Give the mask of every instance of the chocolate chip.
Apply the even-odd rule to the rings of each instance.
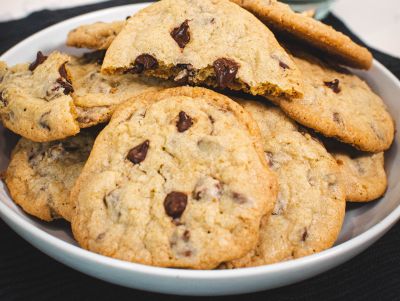
[[[124,19],[127,20],[128,20],[132,17],[130,16],[128,16]]]
[[[0,93],[0,101],[3,105],[5,108],[8,104],[8,102],[3,96],[2,90]]]
[[[179,132],[183,132],[187,130],[193,125],[192,118],[183,111],[180,111],[179,115],[179,119],[176,124],[178,131]]]
[[[238,71],[239,65],[234,61],[229,59],[223,58],[219,58],[221,59],[218,59],[213,63],[214,71],[216,75],[217,83],[220,88],[225,88],[233,82],[235,78]]]
[[[92,52],[84,53],[82,59],[83,57],[83,62],[87,64],[88,63],[94,62],[98,64],[98,65],[102,65],[103,61],[105,56],[106,50],[99,50]]]
[[[68,80],[68,77],[67,72],[65,66],[67,62],[64,62],[59,68],[58,70],[61,77],[65,79],[66,80]]]
[[[127,70],[126,71],[126,72],[131,73],[141,73],[146,70],[155,69],[158,67],[158,63],[156,59],[152,56],[148,54],[140,54],[135,60],[133,67]]]
[[[174,191],[169,193],[166,197],[164,201],[164,206],[166,214],[171,217],[175,219],[180,217],[183,213],[187,205],[187,196],[186,194],[181,192]]]
[[[30,71],[34,71],[37,67],[38,66],[44,62],[48,57],[43,55],[41,51],[38,51],[36,56],[36,60],[29,65],[29,69]]]
[[[187,250],[182,254],[186,257],[190,257],[192,255],[192,251],[188,250]]]
[[[67,95],[71,93],[75,91],[74,90],[70,82],[68,81],[63,80],[62,78],[59,78],[55,81],[63,88],[63,92],[66,96]],[[54,91],[58,90],[58,88],[55,88]]]
[[[337,79],[333,79],[335,80],[328,82],[330,81],[326,82],[324,81],[325,86],[329,87],[334,93],[339,93],[341,90],[339,86],[339,80]]]
[[[243,195],[239,193],[235,192],[233,192],[232,195],[232,197],[236,203],[241,204],[243,204],[247,202],[248,201],[246,197]]]
[[[305,228],[303,233],[302,236],[302,241],[305,241],[307,239],[308,235],[307,228]]]
[[[60,76],[56,81],[63,89],[63,93],[66,95],[70,94],[70,93],[74,92],[74,90],[70,81],[68,78],[67,72],[65,66],[67,62],[64,62],[58,69]]]
[[[334,122],[339,123],[339,124],[343,122],[341,117],[339,113],[338,112],[334,112],[333,114],[333,118]]]
[[[184,242],[188,242],[190,238],[190,232],[189,230],[185,230],[182,236],[182,238]]]
[[[291,69],[288,65],[281,61],[279,61],[279,66],[285,70],[287,69]]]
[[[138,145],[133,148],[128,152],[127,159],[131,161],[134,164],[138,164],[145,160],[149,147],[149,140],[147,140],[142,143]]]
[[[173,29],[170,34],[173,39],[177,42],[178,46],[182,49],[189,43],[190,39],[189,25],[188,24],[189,20],[185,20],[180,26]]]
[[[40,119],[39,120],[39,125],[43,128],[49,131],[51,130],[51,129],[47,121],[46,119],[45,121],[46,116],[50,114],[51,111],[48,111],[41,115]]]

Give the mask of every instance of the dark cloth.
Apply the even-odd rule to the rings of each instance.
[[[182,300],[186,297],[162,295],[124,288],[92,278],[65,266],[48,257],[27,243],[9,228],[5,223],[0,220],[0,300],[158,300]],[[310,279],[297,284],[273,290],[241,296],[213,298],[223,300],[239,299],[248,300],[353,300],[400,300],[400,225],[398,224],[381,239],[366,251],[348,262],[334,269]],[[108,7],[143,1],[135,1],[117,0],[98,4],[54,11],[47,10],[36,12],[21,20],[0,23],[0,54],[20,41],[40,30],[63,20],[88,12]],[[400,60],[371,49],[375,57],[396,75],[400,78]],[[330,14],[324,21],[357,40],[339,20]]]

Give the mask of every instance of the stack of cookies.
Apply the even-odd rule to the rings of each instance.
[[[66,45],[94,50],[80,57],[56,51],[46,54],[38,52],[35,62],[10,67],[0,62],[0,117],[5,127],[22,136],[14,150],[5,178],[11,197],[28,213],[46,221],[62,218],[71,222],[74,237],[83,248],[118,259],[155,266],[197,269],[234,268],[264,265],[309,255],[331,247],[338,237],[344,217],[346,201],[369,202],[382,196],[387,187],[383,152],[391,146],[394,134],[394,124],[382,100],[369,86],[345,67],[368,69],[372,63],[371,54],[344,35],[310,17],[294,12],[287,6],[274,0],[160,0],[122,21],[84,25],[69,32]]]

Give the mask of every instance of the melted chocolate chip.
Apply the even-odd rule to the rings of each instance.
[[[287,69],[291,69],[288,65],[281,61],[279,61],[279,66],[285,70]]]
[[[185,230],[182,236],[182,238],[184,242],[188,242],[190,238],[190,232],[189,230]]]
[[[41,51],[38,51],[36,56],[36,60],[29,65],[29,69],[30,71],[34,71],[37,67],[38,66],[44,62],[48,57],[43,55]]]
[[[302,236],[302,241],[305,241],[307,239],[308,235],[307,228],[305,228],[303,233]]]
[[[51,129],[47,121],[46,119],[45,121],[46,116],[50,114],[50,111],[48,111],[41,115],[40,119],[39,120],[39,125],[43,128],[49,131],[51,130]]]
[[[98,64],[98,65],[102,65],[103,61],[105,56],[106,50],[99,50],[92,52],[84,53],[82,59],[83,57],[83,62],[87,64],[88,63],[94,62]]]
[[[324,81],[325,86],[329,87],[333,92],[337,94],[337,92],[338,94],[341,90],[339,86],[339,80],[337,79],[332,80],[334,81],[326,82]]]
[[[229,59],[223,58],[219,58],[221,59],[218,59],[213,63],[214,71],[216,75],[217,83],[220,88],[225,88],[231,84],[234,80],[238,71],[239,65],[234,61]]]
[[[232,195],[233,200],[237,203],[239,204],[243,204],[247,202],[248,201],[246,197],[243,195],[239,193],[235,192],[233,192]]]
[[[175,219],[181,217],[187,205],[187,196],[186,194],[181,192],[174,191],[169,193],[166,197],[164,201],[164,206],[166,214],[171,217]]]
[[[67,62],[64,62],[59,68],[58,70],[61,77],[65,79],[66,80],[68,80],[68,77],[67,72],[65,66]]]
[[[66,96],[67,95],[73,92],[74,90],[70,82],[68,81],[63,80],[62,78],[59,78],[55,81],[63,88],[63,92]],[[54,89],[57,90],[59,89]]]
[[[3,105],[5,108],[8,104],[8,101],[3,97],[2,90],[0,93],[0,101]]]
[[[128,152],[127,159],[131,161],[134,164],[138,164],[145,160],[149,147],[149,140],[147,140],[142,143],[138,145],[133,148]]]
[[[155,69],[158,67],[158,63],[156,59],[152,56],[148,54],[140,54],[135,60],[133,67],[127,70],[126,71],[126,72],[131,73],[141,73],[146,70]]]
[[[177,42],[178,46],[182,49],[189,43],[190,39],[189,25],[188,24],[189,20],[185,20],[180,26],[173,29],[170,34],[173,39]]]
[[[67,62],[64,62],[58,69],[60,76],[56,81],[63,89],[63,93],[66,95],[70,94],[70,93],[74,92],[74,90],[70,81],[68,78],[67,72],[65,66]],[[56,90],[58,90],[57,88]]]
[[[179,116],[179,118],[176,124],[178,131],[179,132],[183,132],[189,129],[193,124],[192,118],[183,111],[180,111]]]
[[[335,112],[333,114],[333,118],[334,122],[338,123],[342,123],[342,119],[339,113]]]
[[[192,251],[188,250],[184,251],[183,255],[186,257],[190,257],[192,255]]]

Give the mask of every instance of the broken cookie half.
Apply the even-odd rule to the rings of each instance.
[[[228,1],[215,1],[163,0],[147,7],[128,19],[125,26],[108,48],[101,71],[108,74],[123,73],[144,74],[172,80],[181,84],[193,84],[244,91],[257,95],[265,95],[298,97],[302,95],[300,74],[294,62],[279,44],[270,30],[255,17],[247,11]]]
[[[79,131],[79,126],[75,119],[76,114],[75,109],[71,95],[73,88],[67,74],[65,67],[67,63],[71,60],[71,56],[55,51],[47,57],[40,52],[38,52],[36,60],[30,64],[22,64],[9,68],[3,63],[0,85],[0,115],[3,122],[4,126],[16,133],[33,141],[40,142],[56,140],[77,134]]]

